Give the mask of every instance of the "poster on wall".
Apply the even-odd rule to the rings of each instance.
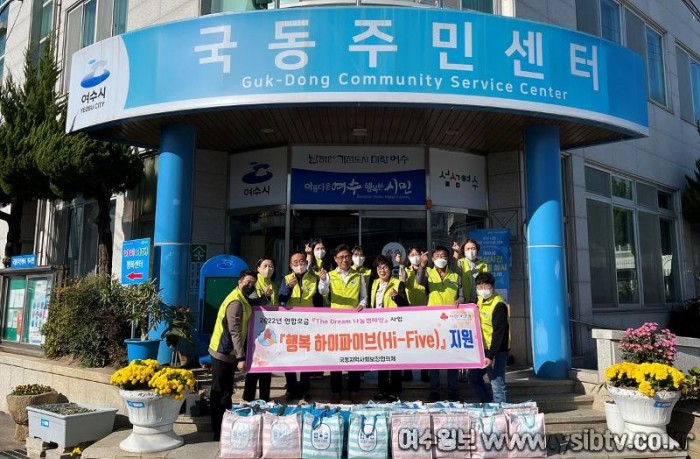
[[[465,208],[477,210],[487,210],[486,179],[486,159],[482,156],[468,153],[434,149],[430,149],[430,179],[431,199],[434,206],[439,206]]]
[[[234,209],[272,205],[282,205],[286,204],[287,149],[283,147],[236,154],[231,155],[229,177],[230,181],[229,192],[229,209]]]
[[[292,175],[291,204],[376,205],[425,205],[425,169],[424,150],[420,148],[362,147],[300,147],[292,150]]]
[[[28,343],[37,345],[42,344],[42,339],[41,330],[48,316],[49,290],[49,286],[48,279],[44,278],[38,279],[29,279],[27,287],[28,296],[29,316]]]
[[[510,241],[510,232],[508,228],[496,228],[494,229],[474,229],[469,231],[469,237],[476,240],[479,244],[479,258],[487,263],[489,267],[489,271],[494,275],[495,281],[495,289],[505,300],[509,300],[511,258]]]

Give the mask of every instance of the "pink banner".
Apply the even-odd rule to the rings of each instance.
[[[358,312],[352,309],[310,308],[254,308],[249,324],[247,351],[247,364],[249,372],[292,372],[408,369],[481,368],[485,365],[483,344],[477,307],[474,303],[455,307],[409,307],[378,309],[368,309]]]

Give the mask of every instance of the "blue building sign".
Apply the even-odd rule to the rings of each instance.
[[[495,283],[495,288],[504,299],[508,300],[510,296],[510,274],[511,262],[510,231],[506,228],[494,228],[492,229],[473,229],[469,231],[469,237],[475,239],[479,245],[479,258],[488,264],[490,272],[494,275]]]
[[[593,36],[545,24],[493,15],[444,9],[376,7],[368,8],[301,8],[212,15],[135,30],[79,50],[72,59],[68,131],[134,117],[181,111],[245,105],[340,103],[386,103],[452,105],[583,120],[639,136],[648,133],[645,70],[642,57],[624,47]]]
[[[150,246],[150,237],[141,239],[124,241],[122,247],[121,283],[125,285],[139,284],[147,282],[150,278],[149,273],[149,263],[151,247]]]
[[[32,268],[36,266],[36,258],[35,254],[27,254],[11,257],[11,261],[10,268],[13,269]]]

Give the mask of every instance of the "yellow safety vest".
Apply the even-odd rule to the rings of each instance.
[[[427,300],[424,286],[416,282],[416,274],[413,266],[406,267],[407,278],[405,284],[405,288],[409,303],[412,306],[423,306],[427,305]]]
[[[273,294],[269,301],[269,305],[274,306],[279,306],[278,293],[279,289],[277,284],[266,278],[259,273],[258,272],[255,288],[256,293],[259,298],[266,298],[265,293],[268,286],[272,287]]]
[[[448,269],[443,280],[438,272],[436,268],[426,268],[427,270],[429,292],[428,299],[428,306],[454,306],[458,297],[459,289],[459,274]]]
[[[495,293],[485,301],[482,297],[478,297],[478,303],[477,303],[479,311],[480,322],[485,349],[491,349],[492,338],[493,336],[493,324],[492,319],[494,310],[499,303],[503,303],[507,305],[506,301],[498,294]],[[510,346],[510,334],[509,336],[509,348]],[[508,313],[508,321],[509,319],[509,311]]]
[[[469,302],[476,301],[477,298],[475,284],[474,280],[479,273],[488,272],[489,268],[486,262],[478,260],[477,261],[473,269],[470,268],[469,261],[465,258],[459,258],[458,263],[462,276],[462,284],[465,301]]]
[[[307,272],[302,276],[301,285],[298,283],[294,285],[290,296],[285,305],[292,307],[293,306],[314,307],[313,298],[317,291],[318,276],[311,272]],[[285,284],[288,285],[295,276],[295,273],[290,273],[284,277]]]
[[[389,280],[383,295],[383,308],[394,308],[398,307],[394,300],[387,294],[392,288],[398,292],[400,283],[399,279],[391,277]],[[377,291],[381,281],[377,278],[373,282],[371,290],[371,305],[373,308],[376,307],[376,297]]]
[[[252,310],[248,301],[237,286],[223,301],[219,309],[214,329],[210,341],[209,348],[222,354],[229,355],[234,351],[233,345],[230,334],[228,332],[228,327],[224,327],[224,323],[226,318],[226,312],[228,304],[235,300],[239,301],[242,305],[241,339],[244,346],[246,342],[247,337],[249,320],[252,314]]]
[[[357,308],[359,301],[361,289],[361,284],[363,276],[358,272],[350,270],[348,277],[347,282],[344,282],[340,274],[335,270],[328,273],[330,282],[330,308]]]
[[[358,272],[363,276],[366,287],[367,286],[371,285],[370,284],[371,269],[364,266],[356,267],[353,265],[351,268],[352,271]]]

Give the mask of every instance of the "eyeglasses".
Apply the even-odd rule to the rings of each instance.
[[[336,258],[340,259],[349,260],[353,257],[350,255],[336,255]]]
[[[387,265],[380,265],[376,267],[377,271],[386,271],[390,269]]]

